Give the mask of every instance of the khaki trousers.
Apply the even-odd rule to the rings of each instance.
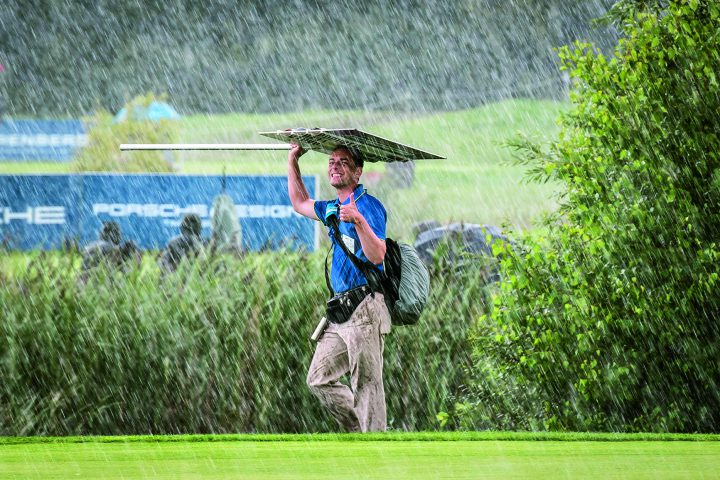
[[[329,323],[327,328],[319,340],[307,376],[307,383],[311,390],[330,411],[342,428],[349,432],[369,432],[386,430],[386,411],[384,389],[382,376],[383,364],[384,335],[390,332],[390,316],[381,293],[366,296],[346,323],[340,324]],[[350,387],[340,383],[339,378],[350,373]]]

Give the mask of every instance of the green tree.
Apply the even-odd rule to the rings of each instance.
[[[563,131],[547,148],[526,142],[519,145],[535,179],[561,181],[566,187],[559,212],[545,219],[543,233],[522,239],[503,263],[504,280],[494,299],[493,313],[480,319],[474,333],[474,392],[457,406],[454,420],[465,427],[634,431],[720,431],[720,297],[717,293],[720,231],[720,87],[716,76],[720,69],[720,3],[708,0],[676,0],[669,2],[624,2],[612,12],[624,32],[611,59],[586,44],[562,49],[560,55],[573,80],[572,109],[562,117]]]
[[[73,160],[72,169],[77,172],[84,171],[149,172],[161,173],[173,171],[172,164],[173,157],[168,152],[152,151],[121,152],[119,146],[124,143],[138,143],[142,144],[173,143],[177,141],[178,127],[175,121],[163,119],[156,121],[145,118],[142,113],[156,100],[155,94],[149,94],[137,97],[126,105],[126,118],[116,122],[109,112],[101,108],[91,118],[85,121],[89,124],[88,143]]]

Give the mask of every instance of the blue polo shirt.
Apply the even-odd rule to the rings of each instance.
[[[336,294],[367,284],[367,280],[361,271],[356,267],[339,246],[334,246],[333,251],[331,274],[331,285]],[[379,200],[368,194],[362,185],[358,185],[354,192],[354,196],[358,211],[364,216],[372,230],[379,239],[386,240],[386,226],[387,216],[385,208]],[[341,238],[352,252],[363,261],[369,261],[364,253],[354,224],[343,222],[339,223]],[[325,219],[328,204],[337,204],[339,199],[328,201],[316,201],[313,206],[317,217],[327,226]],[[329,229],[328,234],[332,242],[337,243]],[[351,203],[349,198],[339,206]],[[378,266],[382,269],[382,264]]]

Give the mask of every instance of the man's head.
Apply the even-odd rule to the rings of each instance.
[[[105,241],[117,245],[121,242],[121,234],[120,227],[118,223],[114,221],[107,221],[104,222],[99,236],[100,240]]]
[[[364,163],[360,154],[353,148],[343,145],[339,145],[331,152],[328,163],[328,178],[332,186],[338,189],[350,187],[354,188],[359,182]]]
[[[180,231],[183,236],[200,236],[202,228],[201,218],[196,214],[187,214],[183,219],[180,226]]]

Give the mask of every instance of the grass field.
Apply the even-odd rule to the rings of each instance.
[[[46,479],[75,478],[132,479],[167,478],[337,479],[491,479],[522,478],[545,479],[566,478],[681,479],[720,478],[720,436],[538,434],[484,433],[462,434],[395,434],[360,436],[318,435],[155,437],[75,437],[64,439],[26,438],[0,438],[0,478]]]
[[[415,222],[434,219],[443,222],[458,221],[497,225],[507,224],[524,229],[532,227],[533,221],[540,213],[555,208],[553,194],[557,188],[552,185],[528,184],[523,181],[524,168],[510,164],[513,152],[503,143],[521,134],[538,139],[551,139],[558,130],[556,119],[566,104],[548,101],[512,100],[464,111],[435,113],[415,116],[362,112],[332,112],[314,111],[290,114],[251,115],[247,114],[189,116],[181,120],[179,141],[205,143],[268,143],[273,141],[257,134],[261,131],[298,126],[356,127],[446,156],[446,161],[417,161],[413,188],[397,189],[382,183],[386,164],[366,164],[363,183],[387,205],[389,217],[389,234],[409,241],[411,226]],[[179,173],[202,174],[220,173],[225,169],[228,174],[286,174],[286,152],[179,152],[174,166]],[[69,171],[69,164],[41,162],[0,162],[0,173],[64,173]],[[326,155],[310,152],[301,161],[303,173],[320,175],[321,196],[326,199],[333,195],[326,181]]]

